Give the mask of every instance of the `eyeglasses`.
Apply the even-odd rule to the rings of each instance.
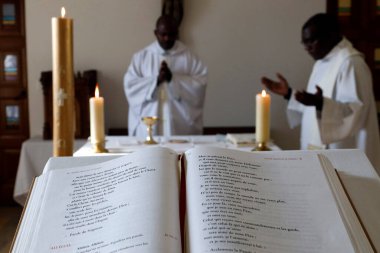
[[[311,46],[318,42],[319,40],[319,38],[313,37],[311,38],[305,38],[305,39],[303,38],[301,42],[301,44],[303,44],[305,46]]]

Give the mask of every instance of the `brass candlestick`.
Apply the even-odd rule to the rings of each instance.
[[[153,139],[152,127],[157,123],[158,119],[158,117],[154,116],[148,116],[146,117],[142,117],[143,124],[144,123],[147,127],[147,136],[145,142],[144,140],[144,144],[149,144],[147,145],[156,144],[158,143]]]
[[[94,153],[108,153],[108,151],[105,147],[105,141],[100,141],[96,142],[91,142],[92,144]]]
[[[268,151],[272,150],[266,145],[266,142],[257,142],[254,149],[251,150],[254,151]]]

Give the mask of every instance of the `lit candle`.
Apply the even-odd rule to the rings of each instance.
[[[257,94],[256,97],[256,142],[259,143],[266,143],[269,141],[270,137],[270,99],[270,95],[265,92],[265,90],[263,90],[261,94]]]
[[[102,143],[105,141],[104,123],[104,98],[99,96],[99,92],[98,83],[96,86],[95,93],[95,97],[91,97],[89,102],[90,104],[90,125],[91,143],[95,144]]]
[[[53,156],[72,156],[73,152],[75,128],[74,88],[73,59],[73,20],[65,17],[65,10],[62,6],[61,13],[61,17],[52,17],[52,45],[53,79]]]

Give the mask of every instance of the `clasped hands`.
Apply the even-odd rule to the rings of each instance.
[[[314,94],[306,92],[305,90],[300,91],[296,91],[295,95],[295,99],[299,102],[306,106],[315,106],[317,110],[321,111],[323,106],[323,92],[321,88],[317,85],[316,87],[317,91]],[[277,73],[278,81],[275,81],[266,77],[262,77],[261,81],[265,87],[274,93],[285,97],[288,96],[291,91],[291,89],[289,86],[287,81],[281,74]]]
[[[164,60],[163,62],[162,60],[159,72],[157,79],[157,86],[158,86],[163,82],[168,81],[166,82],[170,82],[172,78],[172,73],[167,64]]]

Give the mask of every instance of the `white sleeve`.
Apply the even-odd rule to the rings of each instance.
[[[297,126],[301,124],[303,111],[304,111],[304,105],[298,102],[295,98],[295,92],[296,92],[293,88],[291,96],[288,102],[287,109],[287,117],[288,123],[291,128],[295,128]]]
[[[168,86],[169,96],[176,100],[187,104],[191,107],[202,107],[204,102],[207,80],[207,68],[200,60],[195,57],[192,53],[188,52],[186,58],[186,65],[187,71],[180,73],[174,73],[171,81]]]
[[[324,98],[323,107],[321,117],[318,122],[320,129],[322,143],[328,144],[340,141],[348,137],[355,135],[360,129],[364,127],[369,110],[369,103],[373,98],[371,74],[364,60],[359,56],[354,56],[349,58],[343,63],[338,76],[333,99]]]
[[[141,56],[135,55],[132,59],[131,63],[124,77],[124,90],[130,107],[136,115],[139,115],[143,106],[157,99],[157,75],[147,76],[143,76],[142,71],[144,64],[142,64]]]

